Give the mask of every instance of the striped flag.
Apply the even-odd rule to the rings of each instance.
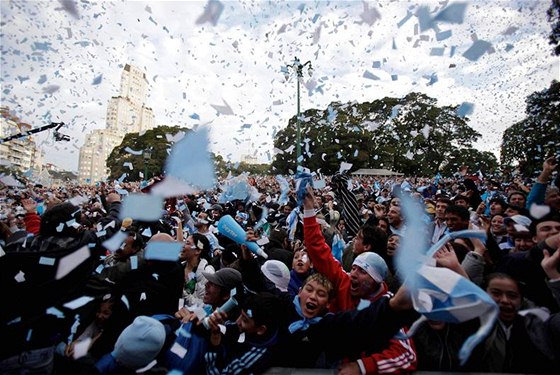
[[[342,216],[345,221],[347,231],[349,236],[354,237],[357,233],[362,225],[362,223],[360,219],[358,206],[356,198],[353,192],[348,189],[348,176],[340,174],[336,174],[332,179],[332,181],[335,185],[335,193],[338,200],[342,207]]]

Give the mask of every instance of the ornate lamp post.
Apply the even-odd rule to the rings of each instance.
[[[300,80],[303,76],[304,71],[306,68],[310,77],[312,74],[313,70],[310,60],[302,64],[297,56],[295,57],[292,64],[288,64],[282,70],[285,74],[285,79],[289,80],[291,74],[295,73],[297,81],[297,115],[296,119],[297,127],[296,161],[296,165],[299,166],[301,161],[300,159],[301,155],[301,136],[300,103]]]
[[[149,160],[150,160],[152,155],[152,151],[151,148],[149,149],[144,150],[143,154],[144,164],[144,178],[147,182],[148,178],[148,166]]]

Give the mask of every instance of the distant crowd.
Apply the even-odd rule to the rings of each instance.
[[[0,358],[1,374],[245,374],[262,373],[273,367],[317,368],[330,369],[338,374],[402,374],[417,371],[520,373],[557,373],[560,365],[560,187],[557,160],[553,156],[544,161],[538,178],[486,178],[463,169],[453,176],[420,177],[334,176],[311,176],[312,184],[305,186],[294,176],[239,176],[223,180],[215,190],[166,198],[158,220],[143,221],[120,214],[130,194],[149,194],[166,176],[143,183],[109,182],[88,186],[0,186],[0,268],[2,305],[0,335],[4,343]],[[466,357],[461,348],[484,324],[484,318],[420,319],[422,297],[414,298],[396,259],[409,249],[402,246],[413,232],[424,234],[417,239],[418,250],[441,245],[429,262],[433,268],[444,268],[477,285],[497,306],[498,316],[483,339]],[[404,214],[407,200],[421,207],[421,224]],[[450,301],[446,291],[428,303],[434,309]],[[463,237],[461,231],[481,231],[483,236]]]

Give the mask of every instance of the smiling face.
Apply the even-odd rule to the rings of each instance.
[[[491,231],[495,234],[505,234],[506,232],[506,227],[504,223],[504,217],[501,215],[496,215],[492,217],[491,222]]]
[[[329,301],[329,291],[327,287],[315,280],[312,279],[307,281],[298,293],[301,310],[304,317],[310,319],[322,315],[328,308],[330,304]]]
[[[180,259],[181,261],[185,261],[185,260],[189,262],[196,258],[200,256],[201,250],[196,247],[193,236],[189,236],[186,241],[184,245],[180,254]]]
[[[398,206],[392,205],[389,210],[387,214],[387,217],[389,222],[393,227],[397,228],[401,225],[402,221],[401,213],[400,210],[400,206]]]
[[[488,283],[487,292],[490,296],[498,305],[500,310],[499,315],[499,319],[505,322],[509,322],[513,321],[521,305],[522,297],[516,282],[508,277],[495,277]]]

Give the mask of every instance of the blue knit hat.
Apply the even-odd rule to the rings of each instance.
[[[164,326],[161,322],[153,318],[145,316],[139,316],[134,320],[132,324],[125,328],[117,340],[113,354],[118,363],[130,369],[138,369],[146,366],[158,355],[165,341],[166,335]]]

